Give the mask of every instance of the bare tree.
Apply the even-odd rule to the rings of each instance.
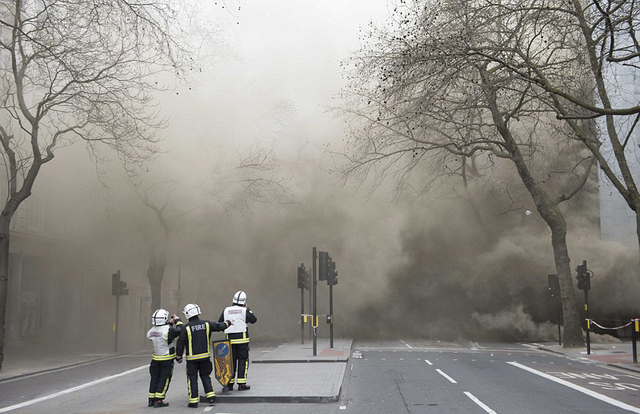
[[[173,248],[172,244],[181,233],[190,229],[192,224],[189,218],[205,210],[209,216],[214,217],[220,213],[212,212],[220,206],[227,210],[247,209],[250,203],[293,203],[284,179],[279,173],[279,162],[271,149],[253,145],[238,158],[235,166],[223,162],[214,168],[198,182],[179,180],[179,174],[171,173],[172,179],[161,178],[170,171],[168,167],[156,172],[150,172],[131,180],[132,186],[145,209],[140,211],[141,219],[136,220],[141,233],[149,246],[149,262],[146,274],[151,291],[151,309],[162,308],[162,283],[164,279],[168,258]]]
[[[498,45],[509,42],[513,33],[510,20],[501,18],[482,6],[483,2],[450,1],[433,2],[427,1],[401,2],[394,10],[392,23],[381,29],[372,28],[369,40],[354,58],[355,70],[348,94],[352,99],[345,110],[366,122],[365,126],[355,132],[346,153],[349,159],[345,173],[375,173],[379,180],[392,173],[403,181],[425,164],[442,165],[441,161],[452,155],[460,158],[462,167],[483,165],[487,169],[503,158],[511,163],[551,233],[551,245],[560,282],[564,321],[564,347],[583,346],[583,338],[571,273],[566,237],[567,227],[560,205],[578,192],[586,182],[593,160],[568,128],[556,119],[546,94],[515,77],[480,54],[468,53],[470,46],[489,41]]]
[[[0,369],[4,358],[5,317],[7,298],[10,232],[11,219],[22,202],[29,197],[43,165],[53,160],[57,150],[79,140],[84,141],[92,157],[99,161],[109,156],[100,150],[100,143],[116,155],[130,173],[154,157],[160,137],[156,133],[165,125],[154,109],[153,92],[162,88],[157,75],[168,70],[178,76],[189,68],[189,52],[182,44],[181,13],[186,9],[181,2],[173,0],[157,0],[141,3],[119,0],[104,2],[81,0],[18,0],[0,2],[0,143],[8,190],[0,218]]]
[[[637,237],[640,245],[640,193],[633,168],[637,161],[634,148],[638,143],[637,139],[640,110],[638,89],[630,86],[637,84],[640,73],[640,42],[637,35],[640,24],[640,4],[629,0],[576,0],[557,2],[534,0],[516,1],[486,0],[481,3],[483,8],[492,14],[510,22],[511,35],[508,41],[498,44],[488,39],[468,44],[467,54],[478,56],[548,94],[546,98],[557,113],[558,117],[566,122],[597,160],[601,170],[635,213]],[[597,120],[599,132],[595,137],[591,131],[592,120]]]

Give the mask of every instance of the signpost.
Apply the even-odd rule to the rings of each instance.
[[[229,340],[213,341],[213,349],[215,373],[215,377],[223,387],[223,392],[227,387],[233,375],[233,362],[231,345]]]

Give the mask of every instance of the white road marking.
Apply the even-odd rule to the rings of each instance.
[[[204,412],[206,412],[210,411],[215,407],[211,406],[207,406],[204,410]]]
[[[399,341],[401,342],[406,346],[411,349],[413,349],[412,346],[411,346],[404,341],[402,340]]]
[[[436,369],[437,372],[439,373],[448,380],[452,383],[456,384],[457,382],[452,378],[441,370],[440,369]]]
[[[479,406],[485,410],[488,414],[497,414],[496,412],[483,403],[471,393],[465,391],[464,394],[465,394],[474,402]]]
[[[340,406],[340,410],[346,410],[346,406]]]
[[[0,413],[8,412],[16,409],[25,407],[44,401],[81,390],[116,378],[124,376],[143,369],[148,369],[148,364],[114,375],[100,379],[62,391],[42,397],[41,397],[18,404],[2,408],[0,408]]]
[[[428,365],[432,366],[433,365],[430,361],[425,359],[425,361]]]
[[[578,391],[597,399],[623,409],[636,413],[640,413],[640,408],[632,406],[607,396],[588,389],[583,387],[545,373],[520,364],[516,362],[506,362],[509,364],[555,382]]]

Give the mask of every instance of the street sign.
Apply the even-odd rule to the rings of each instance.
[[[233,375],[233,362],[231,345],[229,340],[213,341],[215,377],[223,387],[227,386]]]

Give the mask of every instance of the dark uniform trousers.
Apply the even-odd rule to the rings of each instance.
[[[233,366],[232,378],[229,383],[230,385],[236,382],[239,384],[246,384],[249,365],[249,343],[240,343],[238,344],[232,344]],[[237,381],[235,378],[237,372]]]
[[[172,378],[174,362],[173,358],[166,360],[152,360],[149,369],[151,380],[149,390],[149,399],[154,399],[163,400],[166,396],[167,391]]]
[[[198,380],[198,374],[202,382],[206,398],[210,398],[215,396],[215,393],[213,389],[212,380],[210,375],[213,370],[211,359],[207,357],[206,359],[191,360],[187,360],[186,364],[186,369],[189,399],[189,403],[196,403],[199,401]]]

